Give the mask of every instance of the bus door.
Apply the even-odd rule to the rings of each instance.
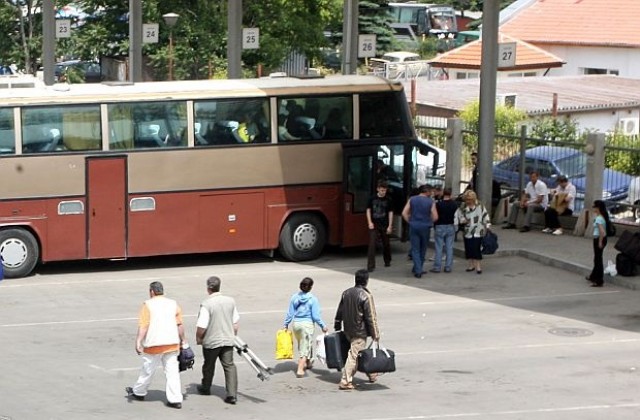
[[[119,258],[126,257],[126,172],[127,163],[126,157],[100,157],[88,158],[86,162],[87,184],[87,220],[88,229],[87,240],[88,258]]]
[[[364,245],[368,243],[368,229],[366,219],[366,210],[368,201],[374,190],[374,184],[376,167],[377,147],[373,146],[353,146],[344,144],[344,155],[342,218],[342,231],[341,244],[346,247]]]

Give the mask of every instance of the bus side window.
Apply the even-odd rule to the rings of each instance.
[[[14,123],[13,110],[10,108],[0,108],[0,154],[15,154],[15,136]]]

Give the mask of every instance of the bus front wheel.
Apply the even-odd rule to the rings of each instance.
[[[36,240],[31,233],[23,229],[12,228],[8,229],[0,230],[0,255],[3,264],[4,276],[8,278],[14,278],[23,277],[29,275],[35,267],[39,258],[39,248]]]
[[[286,258],[291,261],[303,261],[315,259],[321,254],[326,242],[326,228],[321,218],[313,214],[293,214],[286,222],[282,229],[280,236],[279,252]]]

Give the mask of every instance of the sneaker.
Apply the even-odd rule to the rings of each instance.
[[[227,396],[224,400],[224,402],[228,404],[235,405],[237,402],[237,398],[233,396]]]
[[[436,273],[440,273],[441,270],[439,269],[433,268],[429,270],[431,271],[429,272]]]
[[[553,229],[549,228],[545,228],[541,231],[544,233],[549,233],[553,232]]]
[[[563,234],[563,230],[560,228],[557,229],[551,234],[556,235],[561,235]]]

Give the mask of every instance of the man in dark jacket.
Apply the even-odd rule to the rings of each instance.
[[[350,348],[339,386],[340,390],[349,390],[354,389],[352,380],[357,368],[357,359],[359,351],[365,349],[367,336],[377,341],[380,336],[376,311],[372,295],[366,287],[369,279],[369,272],[363,269],[355,272],[355,286],[344,291],[336,313],[334,327],[336,331],[343,330],[350,343]],[[371,382],[375,382],[376,376],[372,374],[368,376]]]

